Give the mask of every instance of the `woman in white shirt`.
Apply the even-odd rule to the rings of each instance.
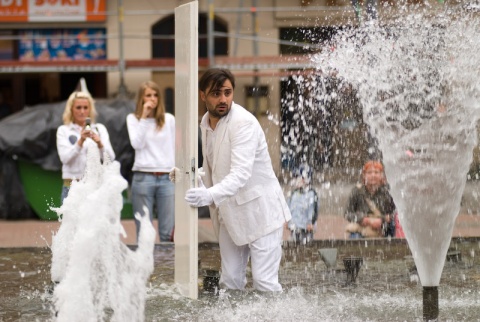
[[[130,142],[135,151],[135,158],[132,170],[133,174],[131,189],[133,212],[145,215],[144,209],[146,205],[151,220],[153,220],[154,209],[158,220],[158,226],[160,242],[173,241],[174,217],[174,185],[169,179],[169,172],[175,167],[175,119],[173,115],[165,112],[165,108],[160,95],[160,90],[157,84],[149,80],[141,84],[138,91],[135,113],[129,114],[126,119]],[[135,219],[137,231],[137,240],[140,227],[139,221]]]
[[[88,147],[95,147],[99,149],[102,160],[105,153],[112,161],[116,157],[111,145],[108,132],[105,126],[99,123],[95,123],[95,119],[97,114],[93,99],[88,92],[75,91],[71,94],[67,101],[63,115],[63,124],[57,130],[57,149],[62,165],[62,177],[64,181],[61,198],[62,204],[68,193],[72,180],[80,180],[83,176],[85,171]]]

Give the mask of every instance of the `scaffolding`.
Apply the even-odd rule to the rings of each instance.
[[[275,75],[286,75],[292,73],[288,70],[308,70],[313,68],[308,54],[293,56],[259,56],[258,43],[268,43],[301,47],[307,46],[311,48],[321,49],[321,45],[258,36],[258,13],[307,13],[317,12],[340,13],[356,17],[358,25],[363,22],[361,12],[364,6],[367,13],[367,18],[374,19],[377,15],[377,8],[379,0],[364,0],[362,5],[359,0],[351,0],[350,5],[336,6],[316,6],[306,5],[279,7],[264,7],[258,6],[258,0],[251,0],[252,6],[245,6],[244,0],[238,0],[238,7],[228,7],[216,8],[213,0],[207,0],[208,9],[207,32],[207,59],[199,58],[200,69],[211,67],[221,67],[239,71],[243,74],[257,76],[265,74],[270,76]],[[104,39],[119,39],[118,59],[93,60],[85,61],[34,61],[0,60],[0,73],[38,73],[61,72],[120,72],[120,87],[124,86],[123,80],[125,71],[148,69],[154,72],[174,72],[174,58],[156,59],[125,59],[124,54],[124,39],[174,39],[174,35],[167,36],[139,34],[124,34],[124,18],[130,16],[154,15],[159,16],[174,15],[174,10],[130,10],[124,10],[123,0],[117,0],[117,10],[98,13],[110,17],[117,17],[118,25],[118,34],[105,35]],[[234,33],[223,33],[214,30],[214,18],[216,14],[237,14],[237,21]],[[233,56],[215,56],[214,47],[216,37],[234,39]],[[252,40],[252,56],[242,57],[236,57],[239,40]],[[240,29],[241,21],[245,14],[250,14],[252,22],[252,34],[241,34]],[[6,40],[19,41],[21,37],[12,35],[2,35],[0,40]],[[439,3],[439,0],[429,0]]]
[[[239,7],[215,8],[213,0],[208,0],[208,21],[207,30],[208,60],[200,59],[200,68],[215,67],[222,67],[240,70],[249,70],[256,74],[260,74],[262,70],[270,70],[270,76],[272,70],[298,69],[311,68],[309,61],[306,57],[291,57],[291,59],[270,56],[261,59],[257,63],[259,51],[257,43],[262,42],[281,44],[300,47],[313,44],[298,43],[272,38],[258,37],[258,18],[257,13],[280,12],[307,12],[332,11],[353,12],[353,7],[318,6],[258,7],[258,0],[252,0],[253,6],[244,7],[244,0],[239,0]],[[123,40],[144,38],[157,39],[174,39],[174,36],[142,35],[135,34],[125,35],[123,31],[125,16],[153,15],[164,16],[173,15],[174,10],[124,10],[123,0],[117,0],[117,11],[107,11],[99,13],[108,17],[117,17],[118,23],[118,34],[106,36],[103,39],[119,39],[118,59],[93,60],[85,61],[38,61],[0,60],[0,73],[37,73],[60,72],[120,72],[120,87],[123,83],[124,74],[125,70],[148,69],[155,71],[174,71],[174,59],[161,59],[139,60],[125,59],[124,55]],[[244,59],[236,57],[216,57],[213,50],[215,41],[219,37],[226,37],[235,39],[235,45],[234,54],[236,54],[239,40],[251,40],[253,44],[252,60],[250,56]],[[223,13],[237,13],[237,23],[235,33],[214,32],[213,23],[214,15]],[[250,35],[240,34],[240,22],[245,13],[250,13],[252,18],[252,28],[254,32]],[[20,36],[9,35],[7,36],[0,36],[0,40],[20,41]],[[16,14],[17,17],[23,14]]]

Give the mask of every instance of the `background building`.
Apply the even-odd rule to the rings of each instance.
[[[307,127],[298,127],[292,120],[300,105],[306,102],[311,111],[320,103],[312,98],[310,89],[298,85],[305,80],[314,80],[318,78],[308,56],[329,46],[328,41],[341,28],[354,27],[369,19],[389,20],[384,8],[410,4],[423,4],[423,0],[391,1],[387,0],[199,0],[199,72],[210,66],[231,68],[237,77],[236,102],[244,106],[257,116],[266,132],[275,169],[278,175],[300,162],[312,163],[323,176],[339,178],[343,173],[356,178],[357,171],[368,156],[368,147],[373,144],[353,96],[346,92],[343,98],[331,103],[325,113],[312,113],[308,116]],[[189,1],[112,0],[38,1],[0,1],[0,101],[10,113],[38,104],[65,100],[74,89],[80,77],[84,77],[93,97],[104,98],[119,95],[134,96],[134,92],[142,81],[151,79],[160,84],[167,108],[170,112],[175,113],[174,90],[174,7]],[[281,146],[292,142],[284,137],[293,130],[299,131],[291,137],[307,147],[300,157],[291,155]],[[315,135],[302,135],[308,127],[316,127]],[[442,4],[437,0],[429,0],[433,10]],[[333,79],[325,90],[334,90],[335,83]],[[199,114],[203,114],[204,108],[199,105]]]

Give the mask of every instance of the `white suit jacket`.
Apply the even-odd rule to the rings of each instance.
[[[257,119],[249,112],[239,105],[232,103],[232,107],[229,113],[216,125],[216,139],[212,160],[207,161],[207,145],[206,130],[209,126],[208,119],[208,112],[203,116],[201,124],[202,136],[202,148],[204,156],[203,167],[205,174],[204,183],[213,197],[214,203],[210,207],[210,213],[218,238],[218,229],[220,221],[224,224],[235,244],[244,245],[266,235],[283,226],[284,223],[292,218],[282,190],[273,170],[264,133]]]

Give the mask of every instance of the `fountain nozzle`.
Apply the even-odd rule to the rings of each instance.
[[[358,275],[360,269],[363,263],[363,257],[349,256],[344,258],[343,259],[345,269],[347,276],[347,285],[350,284],[354,284]]]
[[[219,289],[220,272],[216,270],[212,269],[206,269],[204,273],[203,283],[203,287],[204,291],[218,295]]]
[[[337,256],[337,249],[335,248],[323,248],[319,250],[319,253],[320,257],[325,264],[328,270],[332,270],[336,266]]]
[[[438,286],[423,286],[423,321],[437,321],[439,313],[438,294]]]

